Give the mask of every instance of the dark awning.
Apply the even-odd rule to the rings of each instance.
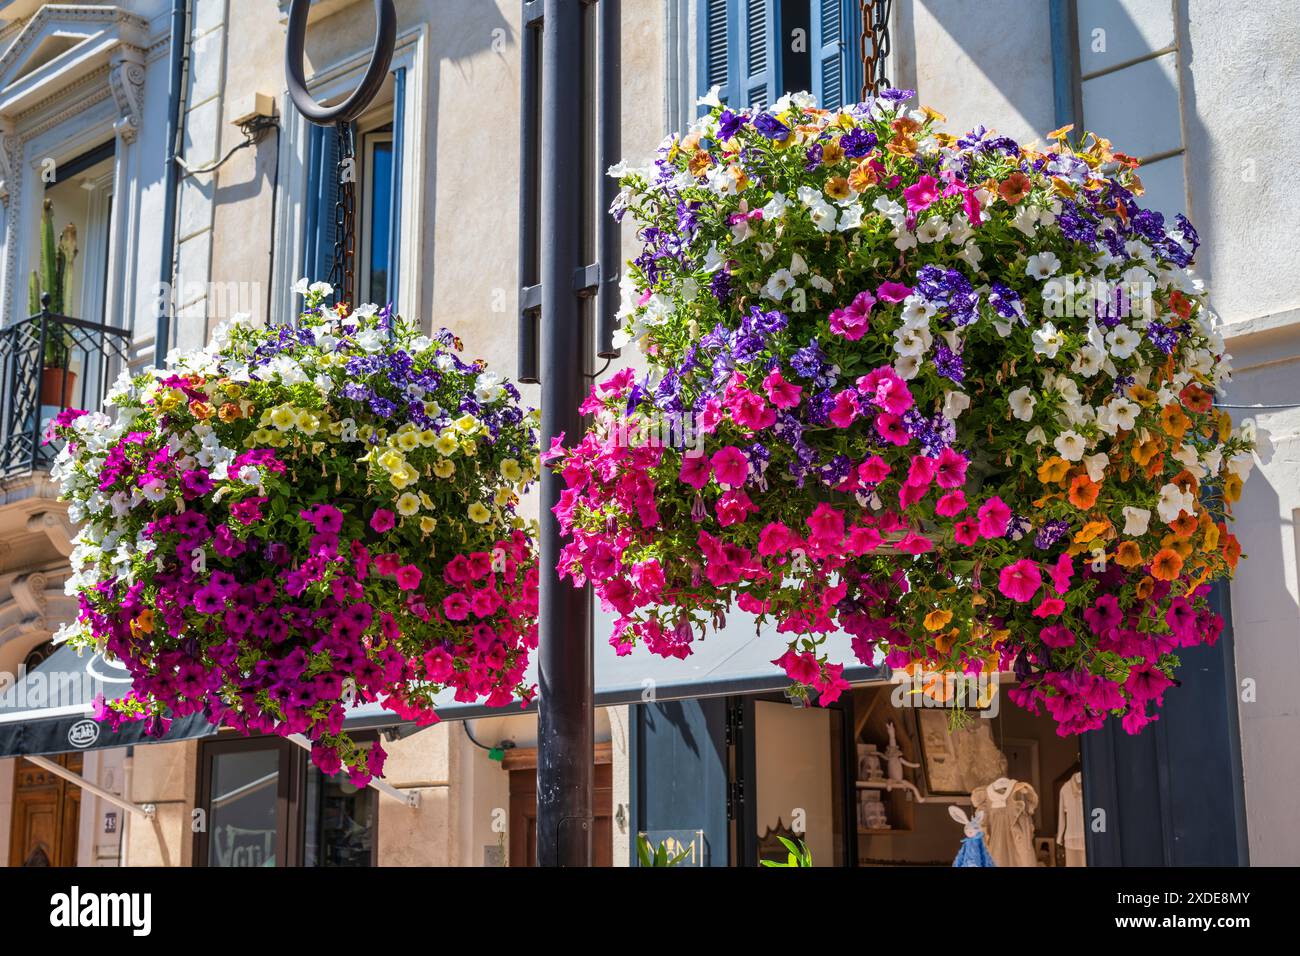
[[[771,662],[785,652],[788,636],[777,633],[771,624],[759,632],[752,615],[733,611],[722,628],[710,628],[706,636],[692,643],[692,652],[686,659],[664,659],[639,647],[620,658],[606,641],[612,631],[614,618],[596,606],[593,631],[594,702],[597,707],[782,691],[792,683],[783,670]],[[845,662],[844,679],[854,685],[889,679],[890,671],[882,662],[868,667],[857,662],[848,633],[829,634],[823,647],[832,662]],[[448,691],[437,702],[437,714],[443,720],[470,719],[536,711],[536,700],[522,708],[518,702],[502,708],[456,701]],[[536,653],[524,676],[527,683],[537,682]]]
[[[80,656],[75,648],[63,644],[51,656],[0,695],[0,757],[56,754],[189,739],[217,733],[215,728],[199,714],[173,720],[164,737],[148,737],[143,721],[124,722],[116,731],[94,720],[91,714],[94,698],[100,694],[109,700],[125,697],[132,685],[128,672],[119,664],[87,651]]]

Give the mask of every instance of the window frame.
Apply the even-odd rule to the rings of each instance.
[[[423,23],[399,31],[385,88],[392,89],[400,70],[402,91],[400,176],[395,180],[402,215],[392,235],[396,238],[398,289],[395,306],[399,314],[415,315],[424,296],[420,238],[426,230],[423,200],[425,189],[425,137],[428,127],[427,55],[430,26]],[[303,227],[308,201],[311,125],[293,106],[286,90],[281,93],[282,145],[279,161],[280,190],[275,214],[275,227],[271,324],[294,322],[300,300],[292,290],[301,275],[308,238]],[[369,62],[371,51],[368,45],[317,71],[308,81],[308,89],[319,102],[345,96],[356,88]],[[390,108],[391,97],[380,106]],[[324,280],[324,275],[309,278]]]
[[[276,868],[305,866],[308,778],[312,770],[309,751],[288,739],[265,735],[246,737],[224,733],[217,736],[199,740],[196,763],[195,809],[203,809],[205,816],[203,829],[193,834],[192,866],[209,868],[210,838],[212,819],[211,796],[214,757],[222,754],[255,751],[274,751],[279,757],[276,802]],[[369,866],[378,866],[379,840],[382,813],[377,791],[372,790],[369,799],[374,801],[374,831]],[[376,730],[363,730],[351,733],[352,739],[359,744],[373,743],[380,738]]]

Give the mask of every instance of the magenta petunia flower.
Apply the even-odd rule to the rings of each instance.
[[[706,455],[700,454],[696,455],[688,454],[683,456],[679,477],[682,482],[697,489],[703,488],[709,481],[712,471],[712,463]]]
[[[377,533],[383,534],[395,527],[395,513],[387,509],[379,508],[374,513],[371,518],[369,523],[371,528]]]
[[[848,306],[833,310],[829,316],[829,325],[831,331],[851,341],[860,340],[869,328],[869,316],[877,299],[870,292],[864,291],[857,294]]]
[[[1010,521],[1011,513],[1009,508],[999,496],[994,496],[984,503],[977,512],[979,534],[985,539],[995,539],[1002,538],[1006,533]]]
[[[1019,603],[1029,603],[1042,585],[1042,576],[1037,563],[1029,559],[1022,558],[1014,563],[1002,568],[999,575],[998,589],[1004,595]]]
[[[880,284],[876,291],[877,301],[895,303],[903,301],[914,292],[912,288],[902,283],[887,281]]]
[[[749,473],[749,464],[748,459],[740,449],[734,446],[726,446],[713,455],[711,461],[714,473],[720,484],[730,487],[739,487],[743,485]]]
[[[907,187],[902,191],[908,208],[913,213],[923,211],[939,199],[941,195],[938,181],[930,175],[922,175],[916,184]]]
[[[797,407],[801,400],[802,388],[785,380],[779,370],[773,370],[763,379],[763,385],[769,399],[776,408],[785,409]]]

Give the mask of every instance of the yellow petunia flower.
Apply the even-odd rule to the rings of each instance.
[[[448,460],[440,460],[434,464],[433,469],[438,478],[450,478],[455,472],[455,467],[454,463]]]
[[[408,517],[414,515],[419,511],[421,505],[420,500],[416,495],[410,492],[405,492],[397,498],[396,509],[401,516]]]
[[[474,523],[483,524],[489,521],[491,517],[491,513],[481,502],[474,502],[469,507],[467,511],[468,516]]]

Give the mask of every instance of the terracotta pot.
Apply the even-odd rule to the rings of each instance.
[[[75,393],[76,373],[56,367],[47,367],[42,369],[40,399],[41,405],[62,408],[70,407]]]

